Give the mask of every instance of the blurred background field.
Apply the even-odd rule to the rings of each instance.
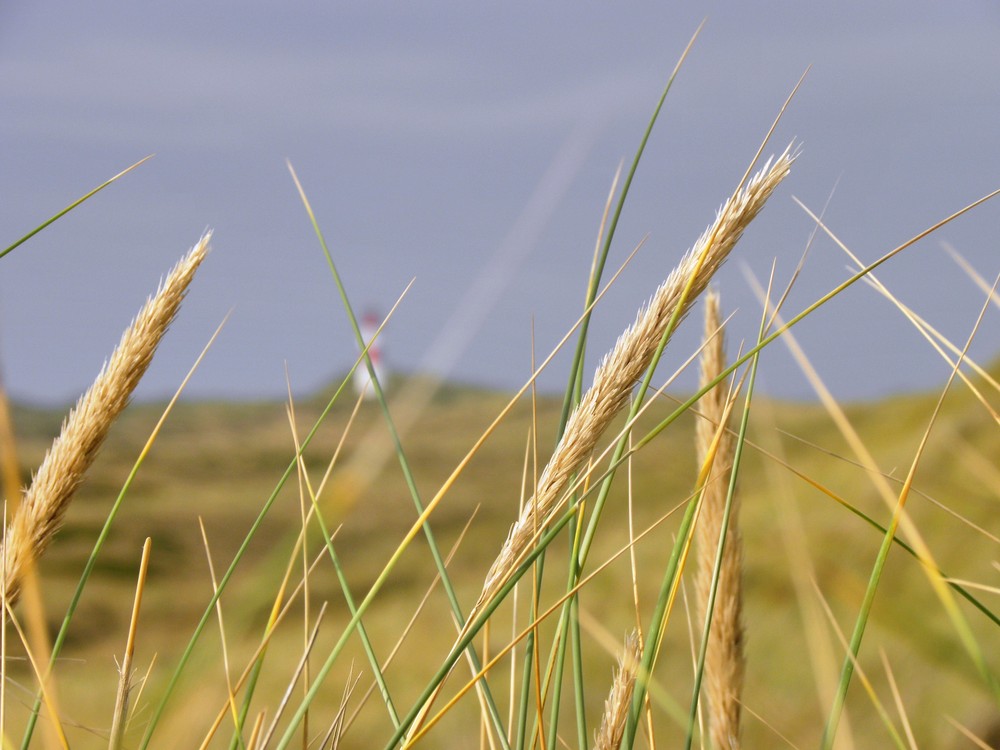
[[[140,621],[136,668],[140,674],[156,659],[129,731],[139,735],[149,710],[213,591],[197,521],[203,519],[216,571],[223,570],[295,452],[285,403],[196,401],[178,404],[136,479],[81,602],[57,670],[57,687],[75,746],[97,746],[110,721],[116,681],[115,657],[124,647],[142,541],[152,536],[152,566]],[[815,746],[828,708],[817,696],[817,680],[834,680],[843,652],[826,621],[813,621],[821,594],[842,629],[850,630],[882,535],[756,449],[762,448],[884,523],[889,514],[820,405],[758,399],[751,415],[752,450],[741,471],[748,641],[745,747],[781,747],[778,731],[799,747]],[[916,561],[894,548],[862,650],[861,665],[887,706],[893,703],[879,655],[884,649],[921,747],[968,747],[946,716],[982,733],[999,717]],[[979,403],[958,385],[948,399],[919,472],[909,510],[948,575],[992,585],[996,580],[997,426]],[[363,403],[322,500],[352,589],[361,598],[416,516],[374,403]],[[448,550],[470,526],[449,567],[464,607],[470,607],[517,511],[532,420],[531,401],[526,397],[473,460],[430,521],[442,549]],[[53,633],[111,505],[164,405],[138,402],[129,408],[114,429],[41,566],[41,582]],[[256,646],[300,524],[300,500],[294,480],[281,493],[222,599],[230,664],[237,675]],[[445,384],[403,438],[422,497],[429,498],[507,401],[503,393]],[[690,415],[635,456],[630,476],[635,528],[640,531],[686,500],[696,479]],[[590,709],[598,717],[622,636],[636,624],[627,554],[590,582],[580,595],[584,630],[591,639]],[[847,412],[885,473],[904,477],[938,394],[919,393],[848,405]],[[214,617],[157,735],[171,747],[195,747],[225,700],[225,675]],[[399,708],[407,710],[447,651],[456,632],[440,589],[433,594],[386,676]],[[381,659],[387,655],[435,575],[425,542],[417,538],[364,621]],[[691,694],[692,644],[686,603],[672,621],[653,699],[684,715]],[[303,646],[302,605],[294,607],[269,651],[257,703],[274,707]],[[322,561],[309,580],[310,620],[324,600],[330,610],[313,658],[320,662],[348,616],[329,561]],[[640,605],[654,600],[678,519],[671,516],[636,545]],[[24,481],[58,430],[63,411],[14,408]],[[332,670],[313,714],[316,725],[330,722],[352,668],[360,680],[350,711],[369,684],[370,673],[358,647]],[[382,435],[389,459],[351,503],[343,474],[363,434]],[[311,482],[317,486],[351,415],[350,398],[337,403],[306,453]],[[850,729],[858,748],[886,747],[888,737],[858,681],[847,700]],[[621,475],[591,559],[600,563],[628,542],[626,480]],[[425,740],[428,747],[470,747],[479,743],[474,699],[466,698],[468,710],[460,708]],[[378,747],[389,737],[390,722],[375,696],[343,740],[346,748]],[[539,461],[547,460],[562,401],[545,395],[536,401]],[[996,626],[963,602],[963,609],[996,668]],[[333,389],[294,403],[300,433],[313,423]],[[8,685],[7,729],[21,724],[29,695]],[[829,642],[832,675],[810,660],[809,638]],[[493,650],[509,641],[510,606],[489,632]],[[640,425],[651,426],[672,410],[674,401],[663,395],[650,409]],[[658,746],[672,746],[682,730],[660,719]],[[510,667],[501,665],[491,678],[498,695],[505,696]],[[980,533],[931,503],[928,497],[986,529]],[[17,683],[32,684],[23,662],[9,669]],[[996,594],[976,592],[989,607]],[[311,554],[320,550],[319,538],[309,538]],[[547,565],[565,564],[550,553]]]

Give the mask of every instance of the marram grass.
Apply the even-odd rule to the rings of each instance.
[[[701,400],[701,416],[696,425],[696,445],[699,464],[711,464],[711,471],[703,493],[699,522],[695,529],[697,571],[694,584],[698,621],[705,622],[711,609],[711,628],[706,651],[704,688],[710,739],[715,746],[735,750],[740,747],[741,699],[745,667],[743,610],[743,585],[742,544],[738,523],[737,495],[730,491],[736,439],[726,423],[728,389],[723,381],[713,386]],[[719,295],[713,292],[705,297],[705,344],[701,362],[701,381],[703,385],[713,383],[724,368],[725,358]],[[713,443],[717,433],[720,437],[713,451]]]
[[[535,493],[525,507],[488,574],[477,607],[494,595],[530,547],[533,537],[547,524],[571,478],[594,450],[608,426],[627,404],[634,387],[652,362],[668,325],[675,316],[682,317],[729,255],[746,228],[758,214],[772,193],[789,172],[794,157],[789,149],[773,162],[769,163],[722,206],[715,220],[656,291],[633,325],[625,331],[597,369],[593,383],[569,418],[566,428],[552,456],[541,473]]]
[[[113,423],[126,406],[150,363],[160,341],[179,310],[188,287],[208,251],[210,236],[207,232],[165,279],[158,290],[142,308],[90,388],[80,399],[67,418],[5,530],[2,545],[4,588],[9,605],[17,601],[24,572],[45,550],[61,523],[67,507],[87,470],[93,462]]]
[[[589,388],[582,379],[588,320],[599,313],[604,255],[595,265],[577,335],[564,406],[526,387],[510,402],[490,394],[449,390],[404,433],[397,429],[391,384],[376,383],[377,406],[351,400],[349,372],[324,404],[289,401],[286,412],[250,417],[252,406],[173,405],[140,453],[139,417],[125,408],[208,249],[207,235],[170,273],[64,424],[6,526],[3,542],[5,607],[0,733],[5,747],[397,748],[406,746],[467,748],[800,747],[956,747],[986,732],[999,707],[995,693],[996,587],[967,560],[997,557],[990,512],[962,519],[960,543],[928,526],[920,492],[937,495],[954,515],[974,514],[950,488],[967,479],[994,507],[1000,482],[989,457],[999,448],[988,368],[965,364],[969,347],[943,344],[974,396],[907,401],[922,440],[893,440],[891,458],[876,456],[886,431],[867,411],[829,405],[840,434],[817,408],[777,406],[753,395],[757,364],[790,328],[924,236],[974,207],[964,208],[892,250],[783,323],[767,303],[757,343],[727,352],[717,293],[706,294],[705,336],[700,352],[678,354],[702,365],[698,392],[675,400],[653,380],[674,332],[792,170],[798,151],[788,150],[762,165],[753,165],[700,237],[601,360]],[[94,544],[93,562],[116,554],[138,568],[138,549],[114,552],[115,532],[130,529],[156,503],[141,495],[148,451],[172,467],[159,478],[171,521],[150,529],[136,591],[104,580],[101,568],[89,560],[49,663],[29,652],[31,666],[15,661],[24,575],[38,561],[44,586],[66,574],[67,547],[96,503],[70,504],[88,491],[87,474],[106,476],[129,466],[125,457],[96,458],[118,422],[119,447],[133,445],[140,456]],[[380,422],[401,472],[372,472],[350,485],[351,511],[338,504],[338,473],[359,432],[370,435]],[[799,626],[786,554],[776,542],[778,528],[801,534],[795,555],[811,555],[812,611],[829,612],[830,622]],[[945,476],[948,460],[936,457],[929,438],[947,426],[955,446],[975,435],[983,453],[964,447],[961,472]],[[86,595],[104,590],[108,611],[133,615],[119,632],[87,620]],[[824,647],[845,665],[835,685],[808,667]],[[810,493],[781,511],[768,472],[795,477],[791,493]],[[299,185],[352,324],[358,326],[346,287]],[[124,652],[120,671],[72,667],[73,650],[97,661]],[[875,485],[911,502],[882,507],[869,499]],[[823,448],[775,436],[769,412],[781,412],[782,428]],[[196,517],[204,532],[187,547],[177,541]],[[902,595],[925,616],[917,620],[892,607]],[[612,248],[616,221],[604,222],[598,247]],[[218,476],[221,467],[252,450],[239,471]],[[854,464],[844,456],[867,441],[877,444]],[[902,483],[890,470],[897,462],[914,468]],[[171,541],[183,551],[157,571],[157,557],[171,558]],[[617,218],[631,183],[626,179],[613,212]],[[266,496],[259,509],[246,508],[253,491]],[[370,367],[364,341],[355,367]],[[917,464],[937,469],[922,484]],[[926,334],[931,330],[916,314],[906,316]],[[153,660],[144,642],[159,643]]]

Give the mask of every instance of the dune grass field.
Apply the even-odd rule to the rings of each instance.
[[[934,391],[838,405],[816,377],[816,401],[787,403],[755,394],[757,360],[792,338],[800,321],[890,260],[906,263],[906,248],[983,201],[927,219],[925,230],[854,273],[803,310],[784,309],[785,278],[766,291],[757,341],[725,341],[726,290],[713,288],[713,277],[801,156],[797,144],[774,146],[768,134],[714,217],[706,206],[706,230],[646,300],[635,300],[636,319],[608,353],[587,350],[587,323],[613,270],[604,268],[645,138],[608,198],[580,323],[567,333],[566,350],[574,352],[565,393],[503,393],[411,375],[376,385],[373,399],[354,396],[350,372],[322,391],[286,401],[128,403],[209,247],[207,233],[163,281],[74,411],[11,406],[5,447],[8,510],[3,543],[5,612],[0,727],[5,747],[216,748],[739,748],[988,748],[1000,723],[997,586],[997,367],[969,362],[966,341],[946,341],[920,319],[910,318],[949,362],[951,377]],[[680,391],[656,365],[680,325],[703,329],[702,349],[673,355],[701,374],[695,391]],[[357,318],[323,233],[296,178],[300,195],[362,348]],[[989,287],[981,293],[984,311],[997,300]]]
[[[170,663],[175,662],[213,592],[198,520],[203,519],[216,565],[230,559],[294,451],[284,403],[183,403],[169,419],[108,539],[76,615],[56,676],[69,736],[80,746],[98,746],[109,726],[117,679],[115,658],[123,652],[143,539],[150,535],[153,551],[135,658],[143,674],[156,655],[150,682],[135,705],[132,732],[140,731]],[[747,666],[746,705],[763,719],[746,717],[745,746],[785,746],[764,720],[799,747],[813,746],[827,707],[820,698],[815,657],[836,669],[844,651],[820,610],[820,593],[845,629],[865,588],[881,534],[793,473],[751,448],[740,485],[744,544]],[[946,715],[982,734],[998,713],[914,560],[901,552],[890,563],[862,657],[866,673],[898,723],[880,653],[885,650],[920,747],[966,747]],[[992,454],[998,449],[995,427],[978,402],[958,392],[948,402],[925,462],[911,511],[943,568],[956,578],[990,581],[995,542],[934,505],[930,497],[990,531],[995,502]],[[450,567],[465,598],[474,596],[517,507],[531,407],[525,402],[463,474],[433,525],[443,548],[450,549],[470,525]],[[49,628],[56,631],[83,564],[135,457],[162,411],[162,405],[135,404],[122,416],[40,567]],[[885,512],[864,471],[848,460],[845,443],[820,405],[760,401],[751,441],[879,519]],[[232,664],[243,665],[259,641],[301,520],[298,492],[290,485],[276,502],[223,602]],[[357,592],[369,586],[415,517],[395,461],[387,463],[355,506],[332,514],[343,525],[336,538],[348,581]],[[506,395],[450,386],[443,388],[422,417],[411,455],[420,487],[438,486],[506,400]],[[636,454],[631,474],[635,528],[642,529],[686,499],[696,473],[693,419],[685,418],[650,450]],[[586,586],[579,600],[594,658],[585,678],[602,689],[592,691],[588,708],[598,716],[623,632],[635,625],[628,560],[620,560]],[[224,703],[226,684],[217,626],[208,632],[162,730],[169,746],[196,746]],[[904,466],[936,396],[928,393],[848,406],[846,412],[879,462],[888,469]],[[387,654],[435,576],[428,552],[416,544],[390,579],[366,623],[380,654]],[[412,698],[454,638],[438,591],[423,611],[387,678],[399,695]],[[663,700],[682,708],[690,693],[692,613],[681,610],[666,637]],[[303,611],[297,608],[270,650],[260,701],[277,694],[302,651]],[[14,410],[25,473],[39,462],[62,417],[55,411]],[[847,705],[856,747],[885,747],[890,737],[863,689],[855,688]],[[315,714],[330,719],[353,670],[362,677],[358,692],[372,679],[354,643],[332,675]],[[322,567],[310,580],[313,611],[329,600],[328,627],[334,633],[348,621],[347,611],[333,575]],[[677,512],[635,548],[638,569],[662,571],[673,542]],[[625,487],[616,488],[596,559],[612,555],[629,540]],[[321,474],[351,415],[346,401],[331,412],[306,461]],[[34,681],[26,663],[11,661],[7,712],[12,726],[21,726]],[[341,745],[365,748],[388,730],[384,710],[375,697]],[[477,711],[465,715],[426,740],[430,747],[464,747],[478,744]],[[967,606],[969,622],[987,650],[998,626]],[[360,435],[381,425],[377,405],[365,402],[352,430]],[[537,421],[547,425],[558,419],[561,400],[547,396],[537,403]],[[667,717],[658,722],[663,747],[680,741],[681,727]],[[322,408],[320,396],[297,404],[299,420],[309,424]],[[655,600],[657,580],[640,577],[639,603]],[[664,397],[643,420],[650,425],[670,412],[674,404]],[[509,616],[490,636],[498,648],[509,638]],[[811,640],[827,644],[813,655]],[[320,659],[330,635],[315,650]]]

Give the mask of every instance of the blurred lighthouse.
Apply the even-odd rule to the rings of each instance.
[[[375,391],[366,362],[362,360],[356,369],[354,375],[354,384],[356,393],[366,399],[375,397]],[[368,352],[372,367],[380,385],[385,388],[385,373],[382,346],[382,335],[369,347]],[[366,344],[373,340],[381,322],[380,316],[371,310],[362,315],[359,326],[362,338]]]

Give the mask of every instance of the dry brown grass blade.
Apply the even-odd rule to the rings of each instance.
[[[743,706],[745,712],[750,716],[757,720],[761,725],[765,727],[790,748],[793,750],[803,750],[783,734],[771,723],[745,703]]]
[[[16,436],[6,390],[0,382],[0,474],[2,478],[3,495],[8,501],[7,514],[13,514],[20,505],[24,491],[20,474]],[[29,644],[41,664],[51,664],[51,642],[48,630],[45,607],[35,565],[29,565],[25,571],[22,586],[22,607]],[[56,677],[51,670],[44,676],[51,703],[59,711],[59,692]],[[45,723],[42,727],[44,747],[54,747],[58,745],[58,738],[53,732],[51,725]],[[0,720],[0,738],[2,734],[3,724]]]
[[[953,260],[970,278],[983,293],[989,295],[995,307],[1000,307],[1000,297],[997,296],[995,289],[991,289],[989,284],[983,276],[977,272],[975,268],[951,245],[947,241],[941,244]]]
[[[119,681],[109,743],[110,750],[121,748],[125,730],[132,687],[131,672],[138,626],[139,614],[148,571],[151,548],[151,540],[148,536],[144,543],[126,646],[119,670]]]
[[[220,648],[230,708],[233,720],[234,732],[238,733],[240,724],[239,709],[236,703],[236,698],[232,683],[229,656],[229,649],[224,622],[221,599],[218,595],[218,582],[210,549],[210,545],[202,517],[199,514],[198,523],[204,549],[213,592],[216,597],[216,614],[219,630]]]
[[[59,747],[68,750],[69,746],[62,724],[60,715],[56,713],[55,708],[48,694],[43,677],[42,667],[28,646],[25,634],[13,612],[13,605],[8,601],[3,601],[3,607],[10,622],[14,627],[24,647],[28,659],[39,685],[43,703],[48,711],[51,724],[58,739]]]
[[[259,736],[262,729],[266,714],[264,711],[260,711],[257,716],[246,746],[248,750],[258,750],[258,748],[263,748],[265,745],[259,742]]]
[[[885,723],[888,731],[893,734],[898,741],[897,745],[901,744],[901,739],[895,726],[891,721],[889,714],[879,698],[873,684],[857,658],[852,654],[848,640],[844,632],[839,625],[829,603],[821,591],[817,582],[813,579],[812,584],[814,592],[821,606],[829,626],[838,641],[845,656],[850,659],[854,667],[855,673],[871,703]]]
[[[360,675],[354,677],[349,673],[347,680],[336,715],[323,739],[318,746],[320,750],[324,750],[328,747],[334,750],[339,746],[342,737],[346,730],[344,722],[348,702],[360,679]]]
[[[736,499],[732,501],[728,523],[724,518],[735,450],[735,437],[724,422],[729,397],[725,382],[720,382],[701,398],[703,417],[696,422],[697,451],[699,464],[707,463],[716,432],[721,431],[709,478],[705,485],[698,522],[694,532],[697,553],[695,590],[699,622],[705,622],[709,606],[718,546],[725,535],[710,633],[705,658],[705,694],[708,706],[709,732],[714,748],[736,750],[740,745],[741,696],[745,670],[742,577],[742,542],[738,524],[738,505]],[[714,381],[725,368],[724,337],[720,329],[719,295],[711,291],[705,299],[705,337],[708,342],[702,355],[701,388]]]
[[[943,346],[955,356],[960,355],[960,348],[922,317],[895,297],[882,285],[875,280],[866,277],[867,282],[895,305],[904,314],[945,361],[951,366],[953,362],[943,350]],[[1000,392],[1000,382],[987,370],[972,359],[967,357],[964,362],[995,391]],[[983,398],[964,375],[963,379],[982,402]],[[985,404],[987,408],[996,419],[995,412],[989,404]]]
[[[997,388],[997,383],[987,371],[968,357],[963,355],[960,349],[901,301],[882,283],[874,273],[870,273],[864,277],[864,281],[893,304],[899,310],[949,366],[956,368],[956,373],[990,414],[996,422],[1000,423],[1000,416],[973,382],[957,365],[955,360],[951,359],[942,347],[947,348],[956,357],[962,356],[964,362]],[[856,270],[866,265],[817,217],[817,228],[821,228],[856,265]],[[995,283],[993,289],[987,288],[985,292],[990,300],[996,300]]]
[[[1000,537],[961,513],[926,492],[914,487],[911,492],[953,518],[973,531],[996,544],[1000,544]],[[862,463],[842,454],[819,445],[800,436],[776,427],[776,431],[801,444],[828,456],[844,464],[867,472],[868,468]],[[954,429],[944,425],[941,430],[948,433],[948,439],[957,445],[961,445],[961,436],[956,434]],[[902,485],[904,479],[887,472],[880,472],[884,481],[898,485]],[[762,448],[747,440],[747,444],[755,448],[767,457],[773,458]],[[990,467],[996,472],[996,468],[991,462]]]
[[[988,744],[969,729],[951,717],[946,715],[945,719],[964,736],[971,741],[974,745],[982,750],[996,750]]]
[[[568,420],[564,434],[539,478],[533,498],[512,528],[506,541],[487,575],[482,591],[470,619],[497,593],[530,546],[537,518],[545,525],[572,477],[592,453],[610,422],[626,405],[634,387],[650,364],[670,321],[682,317],[727,257],[748,226],[789,171],[796,155],[789,149],[767,164],[723,205],[715,220],[654,294],[633,325],[626,330],[598,368],[592,385]]]
[[[899,715],[908,744],[911,750],[918,750],[917,745],[910,721],[907,713],[893,672],[887,656],[884,649],[880,647],[880,655],[883,666],[896,708]]]
[[[298,664],[291,677],[286,691],[281,700],[269,728],[259,743],[261,748],[266,747],[277,728],[278,723],[285,710],[290,699],[295,685],[304,672],[319,632],[328,604],[324,602],[321,606],[315,622],[309,635]]]
[[[12,604],[17,600],[25,571],[42,554],[60,525],[67,506],[97,454],[113,422],[129,402],[130,397],[149,365],[160,341],[176,314],[196,271],[208,252],[210,233],[206,233],[165,279],[156,293],[143,307],[91,387],[66,418],[60,434],[52,444],[20,506],[8,524],[2,552],[7,601]]]
[[[239,678],[234,684],[231,692],[237,693],[242,689],[252,672],[255,663],[265,651],[278,627],[290,610],[303,586],[301,580],[290,594],[286,602],[281,604],[284,589],[279,593],[268,621],[263,638],[249,658]],[[200,746],[200,750],[207,750],[215,735],[229,710],[229,698],[216,715]],[[324,547],[312,561],[309,571],[311,573],[321,561],[327,557],[328,552]]]

